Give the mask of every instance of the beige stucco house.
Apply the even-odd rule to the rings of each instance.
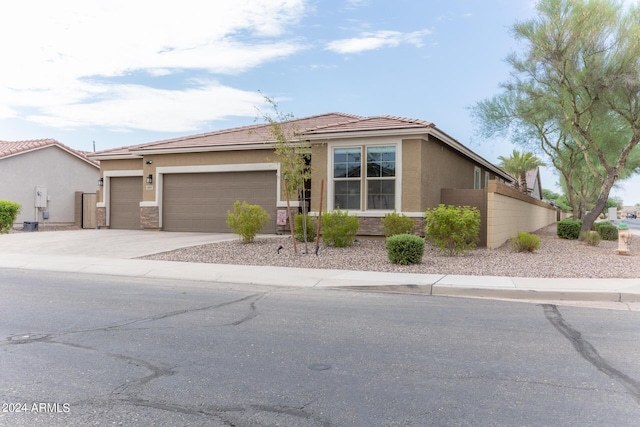
[[[99,160],[102,185],[98,193],[98,224],[104,227],[174,231],[227,232],[226,213],[237,199],[261,205],[271,214],[272,221],[263,231],[275,234],[277,211],[286,207],[286,198],[280,176],[280,165],[272,150],[270,125],[262,124],[218,131],[92,153],[91,158]],[[296,130],[297,140],[310,142],[312,175],[310,186],[310,211],[317,214],[322,199],[322,210],[343,209],[362,218],[361,233],[377,234],[381,231],[380,220],[385,214],[394,210],[419,219],[426,209],[441,204],[441,189],[485,189],[491,179],[511,183],[513,177],[481,157],[429,122],[388,116],[364,117],[340,113],[330,113],[285,122],[285,126]],[[298,201],[292,201],[292,206],[299,206]],[[321,195],[321,181],[324,189]]]
[[[76,218],[76,192],[95,193],[100,173],[98,162],[87,157],[85,152],[73,149],[53,139],[40,139],[23,141],[0,141],[0,199],[21,203],[22,209],[16,220],[16,225],[21,225],[25,222],[33,222],[57,224],[73,224]]]

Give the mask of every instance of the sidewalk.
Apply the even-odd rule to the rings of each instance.
[[[311,269],[197,263],[59,255],[25,254],[3,253],[0,257],[0,268],[7,268],[153,278],[174,279],[227,283],[308,288],[345,288],[352,289],[419,293],[428,295],[482,297],[514,299],[631,302],[640,302],[640,279],[550,279],[506,277],[367,272],[358,271]]]
[[[502,299],[640,303],[640,278],[628,279],[587,279],[567,278],[559,279],[483,276],[393,273],[215,264],[209,264],[133,259],[132,258],[175,248],[234,238],[230,235],[113,230],[95,233],[91,230],[80,231],[12,234],[0,236],[0,268],[66,272],[152,278],[191,280],[209,282],[307,288],[336,288],[417,293],[429,295],[497,298]],[[99,252],[95,247],[95,235],[100,237]]]

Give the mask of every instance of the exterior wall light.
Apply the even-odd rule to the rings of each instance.
[[[149,174],[146,179],[146,183],[148,184],[152,184],[153,182],[153,175],[151,174]]]
[[[101,187],[104,185],[104,178],[100,177],[102,178],[99,178],[98,182],[98,186]]]

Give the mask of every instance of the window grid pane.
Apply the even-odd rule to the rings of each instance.
[[[381,146],[379,147],[367,147],[367,177],[377,178],[378,177],[395,177],[395,146]]]

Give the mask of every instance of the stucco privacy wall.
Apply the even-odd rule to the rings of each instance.
[[[528,196],[508,186],[494,180],[489,182],[487,198],[487,247],[491,249],[500,247],[511,238],[516,236],[519,231],[533,232],[556,222],[556,208],[548,204]]]
[[[44,148],[1,159],[0,164],[0,199],[15,201],[22,205],[22,209],[16,220],[16,225],[21,225],[26,221],[43,221],[42,211],[50,212],[47,223],[70,224],[74,223],[75,217],[75,191],[90,193],[95,192],[97,187],[99,172],[98,168],[56,146],[50,146]],[[47,207],[38,211],[35,207],[35,186],[46,187],[48,198]]]

